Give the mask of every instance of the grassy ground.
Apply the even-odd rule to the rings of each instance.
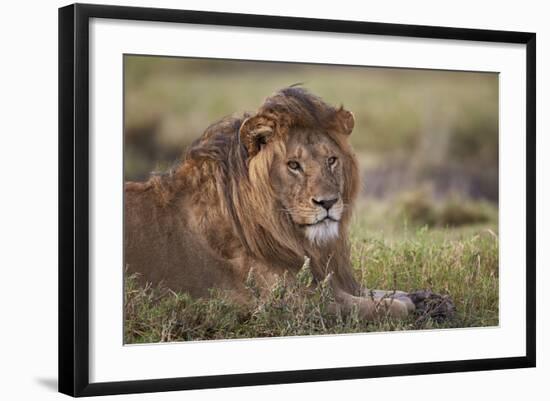
[[[210,300],[196,300],[163,287],[139,287],[133,277],[127,278],[125,297],[125,343],[132,343],[282,336],[444,328],[493,326],[498,324],[498,229],[493,214],[488,221],[449,228],[411,225],[399,214],[392,217],[385,205],[372,202],[359,207],[351,232],[352,246],[352,260],[357,278],[368,288],[412,290],[427,289],[451,296],[457,308],[455,318],[441,323],[413,316],[403,322],[386,318],[367,323],[354,314],[344,316],[330,314],[326,308],[332,297],[329,286],[321,285],[315,290],[310,290],[311,275],[306,264],[302,269],[296,282],[281,278],[267,299],[256,299],[254,307],[246,308],[233,304],[214,292]],[[250,292],[254,293],[254,281],[249,279]]]

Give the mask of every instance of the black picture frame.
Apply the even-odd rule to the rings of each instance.
[[[535,201],[536,39],[535,33],[394,24],[210,12],[98,5],[74,4],[59,9],[59,338],[59,391],[72,396],[85,396],[243,386],[411,375],[535,367],[536,362],[535,313],[535,258],[536,230]],[[89,70],[89,22],[91,18],[169,22],[211,25],[345,33],[526,44],[526,138],[527,162],[526,267],[526,355],[518,357],[388,365],[222,375],[95,383],[89,381],[89,193]]]

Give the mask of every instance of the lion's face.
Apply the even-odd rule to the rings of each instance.
[[[288,214],[293,222],[304,234],[309,241],[318,245],[328,242],[337,238],[339,234],[339,226],[345,206],[342,196],[344,189],[344,170],[345,158],[338,146],[327,134],[313,130],[298,130],[289,135],[285,148],[285,155],[280,155],[275,159],[271,169],[271,178],[274,190],[282,207],[284,213]]]

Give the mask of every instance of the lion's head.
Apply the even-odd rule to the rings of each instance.
[[[227,118],[211,126],[188,150],[180,172],[191,179],[202,197],[210,199],[220,210],[219,216],[226,216],[230,223],[231,230],[248,254],[268,262],[279,261],[288,265],[300,264],[306,254],[322,264],[337,254],[347,257],[347,227],[351,213],[351,207],[358,190],[358,166],[348,140],[354,126],[353,114],[344,109],[332,107],[316,96],[299,87],[288,87],[267,98],[255,114],[248,114],[241,118]],[[210,221],[216,227],[209,230],[220,230],[220,222]],[[216,244],[227,243],[227,233]]]
[[[346,222],[349,210],[357,189],[357,164],[348,143],[348,138],[354,126],[354,119],[352,114],[342,108],[336,109],[301,88],[290,87],[267,99],[256,115],[245,120],[240,128],[240,137],[248,151],[248,164],[252,179],[259,184],[257,188],[270,192],[276,200],[271,205],[275,214],[286,213],[297,231],[313,244],[322,245],[338,239],[340,224]],[[266,175],[270,176],[267,188],[262,188],[262,180],[257,178],[261,176],[265,180]]]

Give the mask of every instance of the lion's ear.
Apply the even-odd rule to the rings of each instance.
[[[273,134],[274,128],[274,124],[273,120],[260,116],[256,116],[245,119],[241,126],[239,131],[241,143],[244,145],[247,150],[249,157],[252,157],[258,153],[265,144],[267,144]]]
[[[350,135],[353,130],[355,125],[355,121],[353,113],[342,108],[340,108],[337,112],[336,118],[342,132],[347,135]]]

